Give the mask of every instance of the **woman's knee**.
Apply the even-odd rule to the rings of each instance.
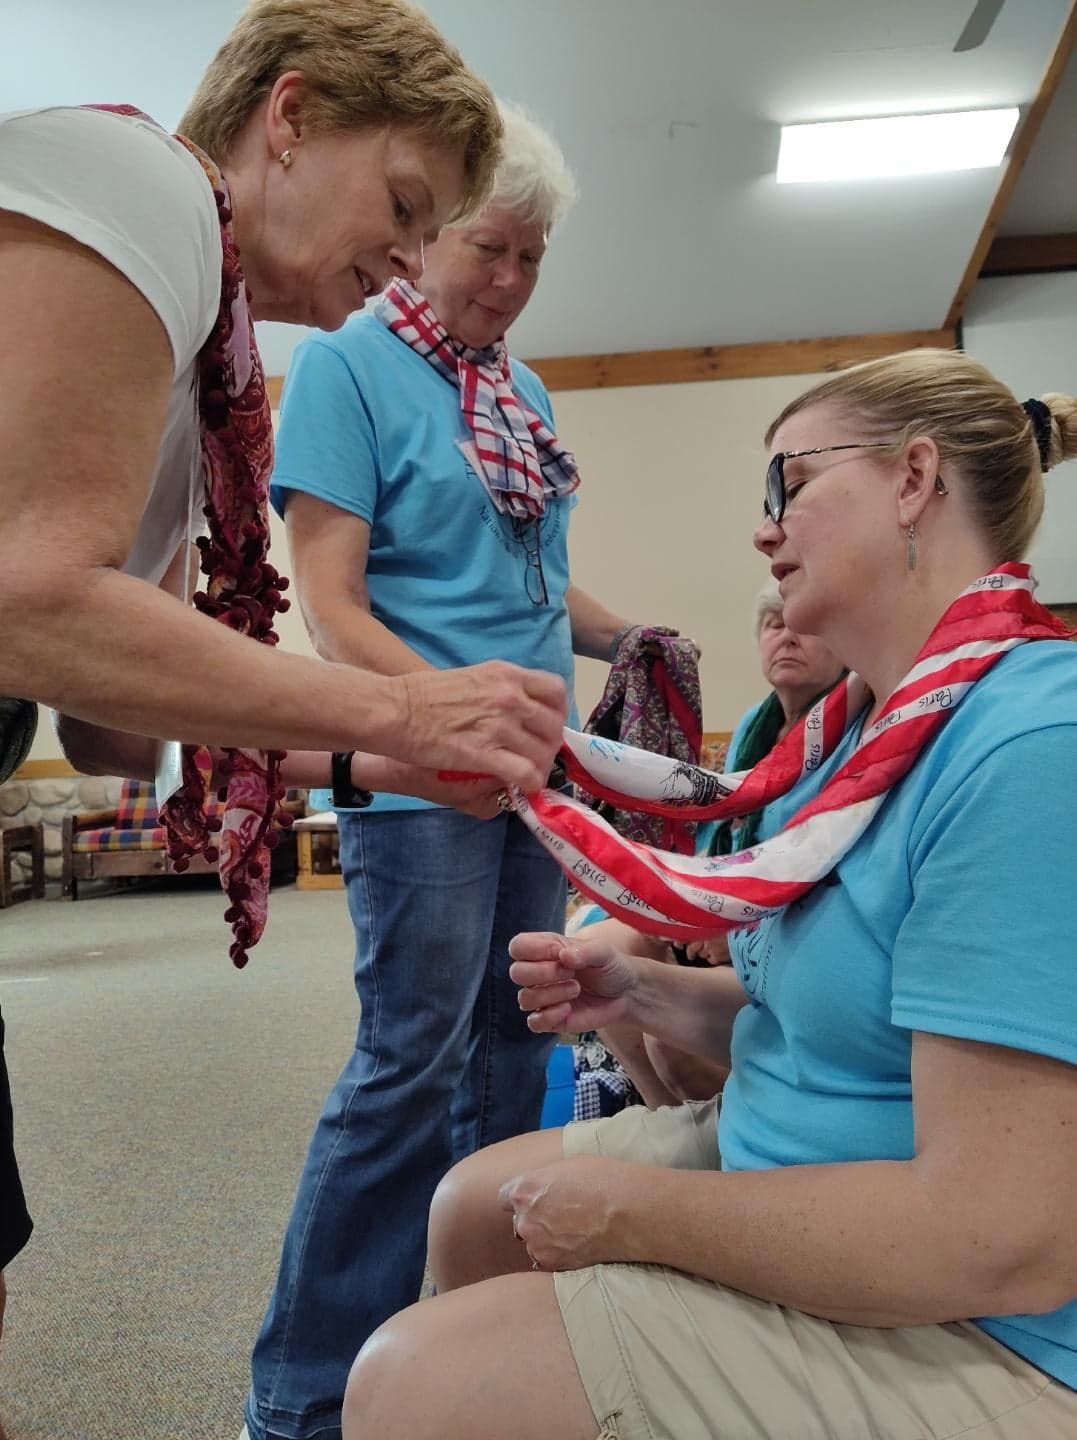
[[[503,1183],[519,1174],[562,1159],[561,1131],[552,1129],[525,1135],[490,1146],[462,1160],[447,1173],[436,1191],[430,1208],[428,1248],[431,1268],[439,1291],[454,1289],[490,1276],[522,1268],[527,1257],[513,1241],[511,1222],[498,1201]]]
[[[593,1416],[582,1389],[551,1275],[528,1272],[526,1276],[505,1276],[451,1294],[423,1300],[386,1322],[367,1342],[354,1363],[346,1388],[342,1425],[343,1440],[488,1440],[509,1435],[521,1440],[545,1440],[552,1434],[569,1440],[590,1440],[595,1433]],[[538,1407],[533,1404],[537,1357],[541,1357],[544,1403]]]
[[[380,1440],[390,1440],[400,1432],[396,1422],[406,1420],[406,1408],[401,1387],[414,1386],[416,1376],[414,1347],[409,1338],[412,1314],[416,1307],[411,1307],[383,1324],[365,1343],[352,1365],[345,1392],[342,1416],[342,1440],[365,1440],[374,1435]]]

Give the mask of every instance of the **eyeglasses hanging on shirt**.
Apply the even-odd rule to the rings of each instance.
[[[511,522],[513,537],[519,542],[525,554],[525,586],[528,597],[532,605],[538,607],[548,605],[549,598],[543,570],[541,555],[541,525],[538,517],[524,519],[512,516]]]

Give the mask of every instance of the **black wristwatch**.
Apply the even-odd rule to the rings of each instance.
[[[350,752],[333,752],[331,758],[332,804],[335,809],[360,809],[368,807],[374,800],[373,792],[358,788],[353,783],[351,777],[351,764],[355,751]]]

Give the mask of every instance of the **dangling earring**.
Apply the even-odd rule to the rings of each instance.
[[[916,570],[918,557],[917,548],[917,541],[915,525],[910,523],[907,533],[907,569],[911,572]]]
[[[279,163],[286,169],[292,164],[293,160],[291,149],[284,149],[278,157]]]

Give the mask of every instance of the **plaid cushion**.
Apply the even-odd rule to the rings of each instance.
[[[153,782],[124,780],[117,806],[115,827],[120,830],[155,830],[160,829]],[[121,848],[117,846],[97,848]]]
[[[165,849],[165,830],[158,826],[151,829],[127,829],[110,826],[76,833],[74,840],[74,848],[78,853],[127,850],[149,851]]]
[[[78,832],[75,837],[74,848],[82,852],[130,849],[141,850],[164,849],[166,845],[165,830],[160,824],[153,783],[135,780],[124,780],[113,823],[109,826]],[[223,818],[224,806],[214,798],[207,803],[206,814]]]

